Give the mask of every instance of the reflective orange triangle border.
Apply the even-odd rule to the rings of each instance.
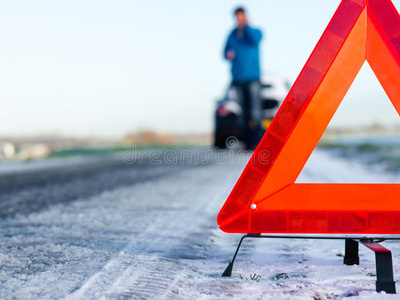
[[[304,233],[327,234],[400,234],[400,184],[294,184],[298,176],[365,61],[367,60],[397,111],[400,114],[400,17],[391,0],[343,0],[284,102],[246,167],[220,212],[217,221],[223,231],[233,233]]]

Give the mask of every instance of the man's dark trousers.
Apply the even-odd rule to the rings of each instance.
[[[242,118],[243,126],[243,138],[247,149],[252,149],[254,150],[260,141],[264,133],[262,126],[263,115],[262,104],[260,96],[260,84],[259,80],[252,80],[254,81],[240,82],[233,82],[233,84],[237,89],[243,111]]]

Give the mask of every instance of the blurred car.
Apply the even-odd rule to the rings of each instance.
[[[215,114],[214,146],[220,148],[226,148],[229,139],[234,138],[243,141],[243,111],[241,106],[241,102],[239,98],[238,92],[235,87],[230,85],[223,99],[217,102],[217,108]],[[283,102],[290,89],[290,85],[288,81],[281,77],[277,76],[265,76],[261,78],[260,96],[262,101],[263,117],[262,126],[264,130],[266,130]]]

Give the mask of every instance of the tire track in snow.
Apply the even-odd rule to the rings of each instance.
[[[100,298],[101,294],[106,299],[153,299],[170,294],[177,278],[181,278],[188,271],[183,265],[179,264],[179,260],[192,254],[185,241],[193,234],[209,222],[215,223],[216,215],[223,202],[220,200],[226,198],[240,173],[238,166],[225,166],[214,165],[185,171],[173,176],[141,185],[140,190],[146,191],[149,199],[161,197],[164,202],[177,208],[170,210],[161,210],[156,220],[149,219],[146,224],[141,225],[147,228],[141,233],[102,269],[93,276],[80,288],[66,299]],[[211,229],[199,236],[198,244],[205,244]],[[128,266],[123,262],[128,256],[131,261]],[[151,188],[157,185],[157,191]],[[215,228],[213,225],[207,228]]]
[[[134,268],[130,268],[124,272],[120,278],[115,283],[115,287],[108,291],[103,299],[160,299],[160,297],[167,293],[174,282],[176,280],[177,274],[182,272],[184,268],[179,266],[173,261],[154,259],[147,257],[136,257],[141,263],[136,264]]]

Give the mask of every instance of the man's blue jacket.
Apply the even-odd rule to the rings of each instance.
[[[242,29],[235,28],[230,34],[227,40],[224,50],[224,57],[227,59],[226,53],[231,50],[236,54],[232,62],[232,67],[231,69],[233,82],[246,82],[260,79],[259,45],[262,38],[262,32],[247,25]]]

